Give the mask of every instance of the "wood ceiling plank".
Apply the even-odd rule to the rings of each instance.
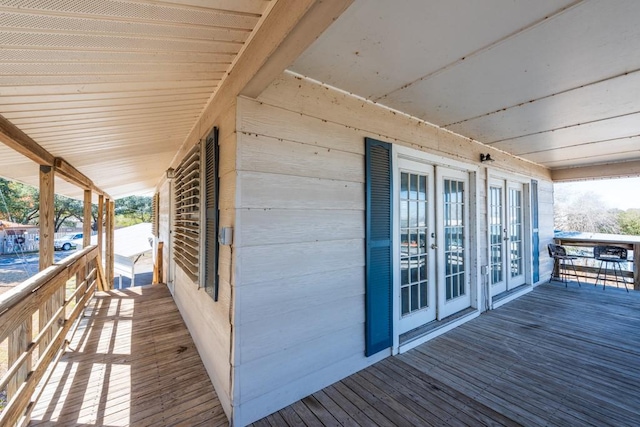
[[[382,98],[380,102],[395,108],[402,106],[406,112],[449,129],[450,124],[496,112],[616,76],[640,68],[640,49],[628,40],[640,40],[640,27],[636,25],[636,16],[640,15],[640,1],[621,1],[615,9],[605,2],[583,2],[574,7],[543,21],[539,24],[477,54],[471,56],[442,71]],[[609,31],[610,28],[623,28],[625,31]],[[478,139],[478,135],[467,135]]]
[[[23,105],[19,111],[9,108],[3,110],[6,118],[19,126],[21,119],[39,119],[41,123],[51,117],[58,118],[91,118],[86,115],[96,115],[93,117],[103,117],[112,113],[123,113],[129,111],[134,111],[140,113],[150,112],[173,111],[168,108],[186,108],[195,107],[204,105],[205,98],[199,97],[190,99],[182,99],[175,98],[171,101],[138,103],[119,103],[119,105],[109,105],[87,106],[75,108],[70,108],[70,105],[61,103],[53,104],[44,110],[42,105],[37,106],[38,109],[32,108]]]
[[[523,104],[517,108],[512,108],[505,111],[458,124],[447,128],[453,131],[473,138],[488,144],[533,134],[620,116],[638,111],[638,105],[637,101],[640,97],[640,71],[618,77],[595,84],[583,87],[535,102]]]
[[[195,80],[191,81],[155,82],[119,83],[101,83],[82,85],[75,84],[40,86],[16,87],[4,87],[0,88],[0,96],[28,96],[63,95],[94,94],[103,93],[107,96],[124,92],[130,96],[139,95],[145,92],[153,92],[158,91],[161,93],[171,89],[179,90],[186,89],[196,89],[205,90],[211,92],[217,86],[218,82],[214,80]]]
[[[20,62],[1,61],[0,66],[0,75],[38,76],[37,75],[49,76],[91,74],[101,75],[144,74],[150,73],[171,75],[175,73],[182,74],[192,74],[222,72],[226,72],[231,62],[207,63],[194,63],[185,68],[185,63],[172,63],[168,62],[158,63],[144,63],[131,61],[109,62],[58,62],[54,63],[40,62]]]
[[[13,63],[76,63],[94,63],[117,64],[125,63],[156,64],[213,64],[220,63],[231,64],[236,54],[228,53],[173,52],[140,51],[136,52],[120,51],[114,52],[83,49],[75,50],[61,50],[44,47],[12,48],[4,45],[0,52],[0,61],[5,61]]]
[[[209,97],[210,91],[202,87],[187,87],[189,88],[169,89],[154,89],[146,91],[123,91],[117,90],[109,92],[89,93],[69,93],[45,95],[36,93],[32,94],[12,96],[3,93],[0,98],[0,105],[33,104],[37,104],[51,102],[74,102],[112,100],[118,100],[118,102],[133,98],[137,99],[167,96],[197,95]]]
[[[72,16],[15,12],[6,10],[0,11],[4,30],[14,32],[45,32],[49,34],[84,34],[98,36],[137,36],[169,39],[170,40],[212,40],[236,42],[243,43],[250,34],[250,30],[241,28],[222,28],[213,26],[193,25],[182,23],[155,23],[131,22]]]
[[[86,145],[95,140],[114,140],[118,138],[132,138],[156,134],[158,137],[167,138],[183,137],[185,133],[185,129],[181,127],[177,127],[173,124],[169,124],[165,125],[158,125],[151,131],[147,129],[119,132],[106,132],[106,134],[92,134],[85,132],[84,136],[77,136],[72,140],[68,137],[40,137],[39,139],[43,145],[47,145],[59,142],[64,142],[69,141],[73,144],[79,144]],[[191,126],[185,125],[187,129]]]
[[[271,0],[217,0],[215,5],[218,10],[231,10],[245,13],[262,14],[268,6]],[[211,7],[211,0],[161,0],[159,3],[187,6],[200,7]]]
[[[108,124],[100,125],[93,123],[82,125],[78,125],[70,129],[51,129],[47,128],[33,130],[28,132],[34,138],[40,141],[46,141],[50,144],[53,140],[66,140],[75,141],[77,136],[83,136],[89,134],[93,136],[106,135],[111,135],[115,136],[136,131],[146,131],[151,134],[155,132],[148,129],[161,125],[165,128],[169,126],[173,126],[177,129],[181,129],[188,128],[193,122],[195,115],[175,117],[172,118],[160,117],[150,120],[134,122],[127,124]]]
[[[59,116],[30,117],[17,119],[11,119],[12,123],[18,126],[25,131],[30,132],[35,129],[49,128],[53,129],[58,128],[66,128],[73,129],[73,126],[94,123],[102,124],[106,122],[117,123],[130,123],[137,118],[139,124],[143,119],[148,118],[153,119],[172,118],[176,115],[197,117],[202,108],[202,104],[196,104],[174,105],[151,107],[153,108],[141,108],[129,110],[113,110],[104,112],[68,114],[62,109]]]
[[[5,11],[18,11],[25,13],[48,15],[60,15],[137,23],[168,23],[213,26],[229,28],[240,28],[252,30],[259,21],[259,14],[239,12],[234,12],[232,8],[226,11],[214,9],[210,6],[204,8],[182,7],[177,5],[161,4],[157,2],[102,0],[98,2],[32,2],[23,4],[19,7],[5,7]]]
[[[582,144],[634,136],[640,134],[640,112],[636,113],[589,123],[575,125],[568,127],[507,140],[492,144],[490,146],[519,155],[523,155],[576,146]]]
[[[6,87],[21,87],[65,85],[82,85],[86,87],[97,84],[120,84],[156,82],[169,84],[175,81],[208,81],[214,85],[218,84],[224,75],[224,72],[209,72],[205,73],[149,73],[145,75],[141,74],[132,74],[74,75],[46,76],[0,76],[0,92]]]
[[[95,100],[77,101],[67,101],[35,103],[16,103],[8,104],[4,103],[4,99],[0,103],[2,111],[6,113],[22,113],[38,115],[40,113],[44,114],[49,113],[55,114],[56,110],[63,109],[72,113],[76,111],[82,111],[86,109],[90,111],[96,110],[101,108],[107,111],[111,108],[116,109],[122,107],[128,107],[135,108],[141,104],[147,106],[160,105],[183,102],[200,102],[204,103],[208,98],[208,94],[198,93],[188,93],[190,94],[172,95],[162,95],[147,97],[128,98],[124,99],[118,98],[114,98]]]
[[[575,2],[574,0],[512,1],[489,0],[474,2],[462,0],[427,2],[423,0],[404,0],[400,2],[357,2],[292,65],[290,70],[366,98],[377,99],[425,76],[443,69],[469,55],[511,35]]]

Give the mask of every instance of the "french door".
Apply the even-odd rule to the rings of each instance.
[[[438,214],[437,233],[439,237],[438,254],[438,320],[463,310],[471,305],[470,287],[468,238],[469,184],[468,173],[456,170],[438,167],[436,173],[436,201]]]
[[[496,295],[521,285],[525,283],[524,242],[524,223],[523,184],[500,179],[489,179],[488,221],[489,235],[490,268],[491,295]]]
[[[436,310],[435,259],[436,239],[434,201],[434,170],[432,166],[409,160],[400,159],[399,198],[399,275],[397,275],[399,282],[400,315],[399,332],[403,333],[436,319]]]
[[[399,266],[397,277],[399,293],[399,334],[403,333],[437,319],[441,319],[470,306],[470,296],[468,266],[468,174],[461,172],[405,159],[399,159],[398,200],[398,211],[399,254],[396,258]]]

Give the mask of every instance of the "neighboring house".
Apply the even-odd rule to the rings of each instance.
[[[18,253],[34,251],[38,250],[38,226],[21,224],[5,221],[0,221],[0,254]]]
[[[405,351],[525,293],[548,278],[553,266],[545,247],[553,238],[553,181],[639,174],[640,158],[634,145],[640,135],[637,72],[639,2],[511,2],[489,6],[482,2],[357,1],[189,1],[153,3],[122,2],[127,8],[104,1],[106,25],[92,31],[91,20],[76,23],[90,32],[69,55],[76,77],[43,88],[37,85],[13,88],[8,117],[57,156],[64,157],[93,180],[86,191],[95,185],[117,197],[154,190],[154,251],[163,242],[163,277],[173,295],[228,417],[237,425],[247,424],[380,360]],[[238,25],[234,31],[207,28],[206,24],[236,7],[233,17],[217,26]],[[2,173],[19,177],[25,164],[17,159],[2,165]],[[77,12],[60,3],[50,15],[75,21]],[[45,108],[45,101],[53,103],[42,119],[28,117],[22,110]],[[81,67],[87,57],[99,64],[87,71]],[[66,43],[53,23],[49,25],[59,44]],[[62,185],[60,191],[79,198],[81,194]],[[98,129],[93,119],[114,121]],[[38,173],[21,179],[37,183]],[[87,122],[73,123],[76,114]]]

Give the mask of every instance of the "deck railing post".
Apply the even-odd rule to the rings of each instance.
[[[8,341],[8,366],[12,366],[23,353],[26,349],[32,338],[32,319],[30,317],[10,334]],[[31,369],[31,357],[23,363],[23,364],[7,385],[7,398],[10,399],[14,396],[21,384],[25,381],[27,374]]]

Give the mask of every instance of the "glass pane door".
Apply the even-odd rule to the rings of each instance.
[[[489,241],[490,267],[490,275],[491,291],[492,295],[497,295],[507,290],[507,281],[505,275],[505,261],[506,243],[505,238],[507,230],[505,221],[504,186],[504,181],[496,180],[491,180],[489,188],[489,200],[488,219]]]
[[[491,294],[494,296],[524,284],[525,280],[524,226],[525,214],[523,202],[524,188],[523,184],[503,179],[492,178],[489,182],[488,207],[489,211],[488,220],[488,233],[489,241]]]
[[[508,227],[509,233],[508,237],[509,241],[509,262],[510,266],[509,270],[510,278],[508,288],[510,289],[524,283],[524,235],[523,231],[524,227],[523,218],[523,184],[509,183],[508,190]]]
[[[446,317],[470,306],[470,289],[468,268],[469,264],[468,255],[468,173],[439,167],[436,169],[437,181],[437,187],[436,191],[438,207],[438,255],[438,320]]]
[[[435,281],[434,250],[431,246],[434,240],[433,211],[433,193],[432,166],[406,160],[402,160],[399,165],[404,166],[399,175],[399,279],[399,291],[400,333],[413,329],[435,319]]]

